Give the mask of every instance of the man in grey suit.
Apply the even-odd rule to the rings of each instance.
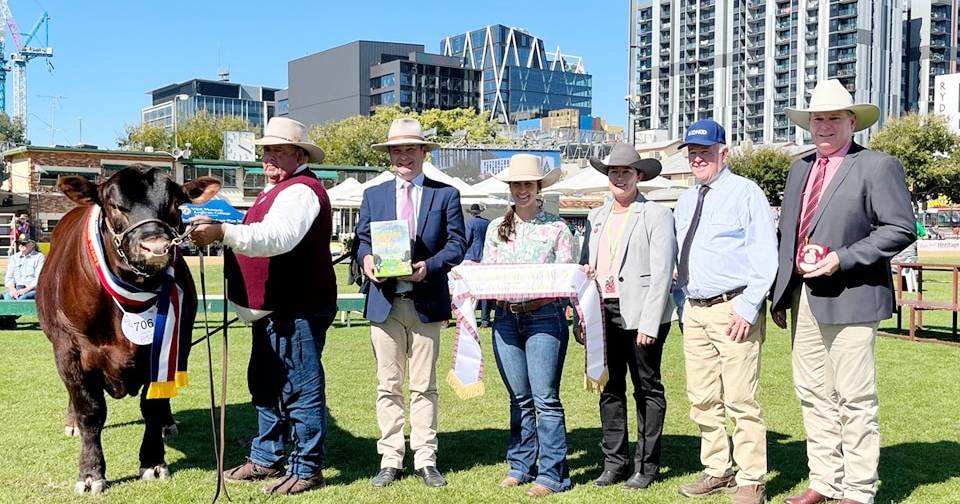
[[[657,176],[661,170],[661,163],[654,159],[642,159],[630,144],[615,144],[606,160],[590,158],[592,166],[608,177],[612,199],[589,214],[580,261],[586,273],[599,281],[602,293],[606,339],[606,355],[609,379],[602,390],[599,403],[603,437],[601,445],[604,455],[604,470],[593,483],[598,486],[608,486],[624,481],[624,488],[636,490],[646,488],[658,477],[666,402],[660,371],[664,342],[669,332],[673,306],[670,291],[677,248],[672,214],[669,209],[646,199],[637,189],[637,183]],[[633,460],[634,470],[630,469],[626,376],[628,369],[632,380],[636,405],[637,443]]]
[[[813,504],[841,498],[843,504],[872,503],[875,496],[880,447],[874,347],[879,321],[890,317],[892,310],[892,283],[889,259],[915,240],[915,224],[903,169],[898,159],[862,147],[853,141],[853,133],[870,127],[880,117],[877,106],[856,103],[838,80],[821,81],[812,92],[809,109],[785,109],[788,116],[799,126],[810,131],[817,150],[815,154],[794,162],[787,178],[779,227],[779,269],[772,293],[773,320],[779,327],[786,327],[786,309],[791,309],[793,375],[796,394],[800,398],[806,435],[810,484],[806,493],[786,499],[787,504]]]

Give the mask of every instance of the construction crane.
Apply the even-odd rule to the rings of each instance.
[[[38,57],[49,58],[53,57],[53,49],[49,47],[49,14],[44,11],[29,33],[21,33],[17,25],[6,0],[0,0],[0,17],[4,18],[0,26],[0,109],[6,110],[6,73],[12,71],[14,84],[13,95],[14,106],[13,117],[20,120],[27,132],[27,97],[26,64],[31,60]],[[12,53],[8,61],[3,50],[3,28],[5,24],[16,47],[16,52]],[[44,40],[42,47],[35,47],[30,45],[42,28]],[[53,64],[47,59],[48,69],[52,70]]]

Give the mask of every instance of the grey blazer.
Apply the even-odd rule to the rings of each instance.
[[[615,262],[619,267],[618,283],[621,313],[626,325],[625,329],[634,329],[650,337],[656,337],[661,324],[670,322],[674,308],[673,300],[670,294],[673,272],[677,255],[677,246],[672,212],[665,207],[645,199],[639,192],[631,208]],[[611,212],[613,200],[590,212],[584,237],[580,263],[596,266],[600,233]]]
[[[779,267],[771,297],[773,310],[790,308],[794,289],[802,282],[807,284],[810,307],[818,322],[828,324],[850,324],[875,322],[891,317],[893,303],[890,259],[916,239],[915,222],[902,164],[895,158],[853,143],[836,174],[824,190],[811,225],[811,241],[836,251],[840,260],[840,269],[834,274],[804,281],[794,270],[802,192],[816,157],[816,153],[794,162],[787,177],[779,225]]]

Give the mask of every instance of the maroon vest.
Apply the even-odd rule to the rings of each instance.
[[[235,303],[248,308],[270,310],[282,313],[315,313],[332,315],[336,313],[336,283],[330,250],[332,219],[331,205],[322,184],[309,169],[279,183],[266,193],[261,193],[245,216],[243,224],[261,222],[282,190],[294,184],[304,184],[314,191],[318,198],[320,211],[307,233],[290,252],[270,257],[250,257],[234,253],[227,248],[225,255],[225,274],[228,279],[228,298]]]

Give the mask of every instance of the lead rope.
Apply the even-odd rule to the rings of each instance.
[[[212,363],[212,351],[211,347],[208,308],[206,290],[204,255],[204,251],[201,247],[199,254],[199,259],[201,286],[201,291],[204,319],[205,337],[207,350],[209,387],[211,404],[210,413],[214,453],[217,470],[217,478],[215,494],[211,502],[212,504],[217,502],[222,491],[228,502],[231,500],[224,483],[224,444],[227,364],[226,331],[226,325],[224,325],[224,339],[223,358],[220,417],[220,431],[218,437],[216,415],[216,402]],[[226,317],[226,297],[224,297],[224,320]]]

